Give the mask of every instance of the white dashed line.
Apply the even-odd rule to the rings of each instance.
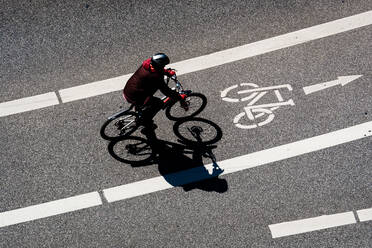
[[[0,103],[0,117],[6,116],[14,114],[33,110],[47,107],[60,104],[59,103],[58,98],[54,92],[51,92],[43,94],[34,96],[6,102]]]
[[[0,213],[0,227],[3,227],[39,219],[61,214],[75,211],[96,206],[103,204],[98,192],[93,192],[89,193],[75,196],[58,200],[22,208]]]
[[[273,238],[277,238],[287,236],[309,232],[319,230],[340,226],[352,224],[356,223],[356,220],[354,216],[353,212],[347,212],[343,213],[329,215],[325,215],[317,217],[304,219],[293,221],[269,225],[270,230]]]
[[[359,210],[357,212],[359,219],[361,222],[370,221],[372,220],[372,208],[367,209]]]

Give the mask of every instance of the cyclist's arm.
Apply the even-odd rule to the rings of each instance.
[[[178,100],[182,100],[182,97],[179,95],[180,94],[168,87],[168,86],[163,80],[161,83],[159,81],[159,90],[165,95],[173,99]]]

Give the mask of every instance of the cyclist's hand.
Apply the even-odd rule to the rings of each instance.
[[[174,69],[168,68],[166,69],[165,70],[165,74],[169,76],[170,77],[174,76],[175,74],[176,76],[176,71]]]
[[[180,100],[181,107],[186,111],[190,110],[189,109],[189,106],[187,102],[186,101],[182,99],[183,100]]]

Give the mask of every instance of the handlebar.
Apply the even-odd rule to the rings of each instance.
[[[183,91],[183,88],[181,84],[177,78],[177,76],[175,73],[174,75],[170,77],[168,75],[167,78],[167,84],[168,84],[170,79],[172,79],[172,81],[174,81],[176,85],[176,88],[175,88],[177,92],[179,92]]]

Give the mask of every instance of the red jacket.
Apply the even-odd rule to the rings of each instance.
[[[151,58],[145,60],[142,64],[137,70],[130,78],[126,84],[123,91],[125,97],[128,102],[137,105],[142,105],[146,103],[154,94],[158,89],[165,95],[176,99],[180,98],[179,94],[168,87],[164,80],[164,75],[169,75],[169,71],[166,69],[162,72],[157,71],[150,68]]]

